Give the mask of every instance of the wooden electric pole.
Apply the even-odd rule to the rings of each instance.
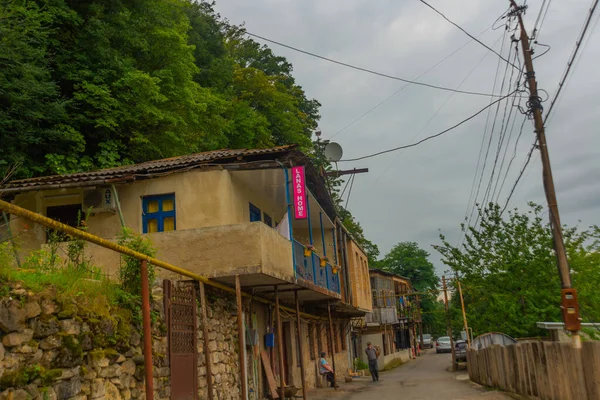
[[[576,289],[572,287],[572,282],[562,232],[556,196],[543,122],[541,100],[538,94],[532,59],[532,51],[529,44],[529,39],[523,23],[522,14],[525,8],[517,6],[515,0],[509,0],[513,9],[511,15],[517,16],[520,29],[520,38],[524,59],[529,90],[530,91],[529,106],[534,118],[535,128],[542,162],[543,174],[543,184],[549,210],[550,221],[553,237],[553,242],[557,260],[558,269],[562,285],[562,296],[561,306],[563,319],[566,329],[572,333],[573,345],[576,349],[581,347],[581,340],[579,334],[581,323]]]
[[[458,274],[457,273],[456,279],[458,287],[460,297],[463,320],[464,327],[467,338],[468,347],[470,348],[471,344],[471,340],[470,338],[467,320],[465,308],[463,295],[461,286],[460,281],[458,278]]]
[[[451,319],[449,314],[449,310],[447,290],[446,280],[445,276],[442,276],[444,299],[446,317],[447,329],[447,333],[450,338],[451,351],[452,355],[452,369],[455,370],[456,368],[456,361],[455,354],[454,341],[452,332]]]
[[[418,318],[419,329],[419,333],[420,339],[419,337],[420,346],[421,351],[423,348],[423,340],[424,342],[423,335],[422,318],[421,311],[421,307],[419,295],[416,295],[417,308]]]

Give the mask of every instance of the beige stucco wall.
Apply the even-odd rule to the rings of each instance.
[[[372,310],[372,298],[367,255],[362,250],[353,240],[347,240],[346,245],[348,254],[347,254],[349,266],[349,273],[352,291],[352,305],[365,310]]]
[[[231,172],[223,170],[190,171],[118,186],[117,190],[126,225],[136,232],[142,232],[142,197],[152,195],[175,193],[176,211],[176,231],[207,227],[249,223],[249,201],[272,217],[274,223],[279,222],[283,217],[286,210],[286,204],[278,204],[263,194],[263,188],[257,187],[253,188],[234,178]],[[82,203],[84,189],[79,188],[24,193],[16,196],[14,204],[45,215],[47,207]],[[15,236],[19,235],[19,245],[24,256],[33,250],[39,249],[46,240],[45,229],[21,219],[15,219],[11,224]],[[88,232],[104,238],[112,238],[117,236],[120,230],[120,220],[117,214],[104,212],[90,215],[88,219]]]
[[[288,280],[293,279],[293,269],[290,242],[274,230],[259,222],[240,224],[146,234],[157,251],[156,258],[200,275],[208,277],[231,276],[236,274],[261,273]],[[121,258],[120,254],[90,243],[86,248],[86,256],[92,258],[94,264],[113,277],[117,277]],[[158,269],[158,276],[163,278],[182,279],[177,274]]]

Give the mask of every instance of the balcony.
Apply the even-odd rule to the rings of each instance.
[[[365,314],[365,322],[368,324],[395,324],[399,322],[396,307],[385,307],[383,308],[374,308],[373,312]]]
[[[286,294],[282,297],[293,296],[292,290],[297,289],[301,300],[340,299],[339,275],[333,274],[331,264],[324,268],[319,267],[320,258],[316,255],[306,263],[311,267],[306,269],[304,257],[298,258],[297,264],[302,266],[295,276],[291,242],[273,229],[261,222],[249,222],[239,224],[147,234],[157,251],[156,258],[231,286],[235,285],[235,276],[240,275],[241,285],[246,288],[253,288],[256,293],[269,293],[275,284]],[[120,260],[119,254],[98,246],[91,245],[86,248],[86,255],[90,256],[96,264],[112,276],[117,277]],[[157,270],[162,278],[181,279],[178,275],[162,270]],[[294,241],[294,251],[299,246]]]
[[[332,265],[328,262],[325,267],[321,267],[321,258],[314,251],[310,257],[305,257],[304,252],[304,245],[294,239],[294,248],[297,278],[306,282],[311,283],[335,293],[340,294],[341,289],[339,272],[334,274]]]

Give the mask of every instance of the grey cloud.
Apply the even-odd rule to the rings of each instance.
[[[317,0],[297,1],[253,0],[218,0],[216,9],[235,23],[245,22],[249,31],[326,56],[398,76],[413,78],[468,41],[467,37],[417,1]],[[486,112],[451,133],[415,148],[342,166],[368,167],[371,172],[356,177],[349,207],[362,224],[367,234],[385,253],[399,241],[415,241],[428,251],[439,272],[445,269],[432,245],[437,243],[440,229],[453,244],[457,241],[468,201],[486,120]],[[600,123],[600,103],[596,100],[600,87],[600,75],[597,67],[600,29],[584,45],[583,54],[548,124],[548,139],[562,218],[570,226],[581,220],[584,227],[599,222],[600,208],[595,200],[600,198],[600,186],[595,183],[600,167],[597,157],[600,140],[597,130]],[[420,87],[410,86],[335,138],[343,147],[346,157],[358,156],[409,143],[419,133],[417,140],[450,126],[490,103],[488,98],[454,94],[430,124],[424,125],[451,94]],[[404,84],[352,70],[285,49],[270,44],[274,51],[288,58],[294,66],[294,76],[307,93],[322,103],[320,127],[327,138],[398,89]],[[572,0],[567,2],[552,2],[539,41],[552,46],[552,51],[535,61],[536,72],[541,88],[553,95],[588,10],[589,0]],[[508,8],[508,2],[438,0],[431,3],[476,36],[487,28]],[[455,88],[487,52],[481,46],[472,43],[424,76],[421,80]],[[523,210],[529,200],[544,204],[540,161],[536,154],[509,205]],[[491,93],[498,58],[488,53],[461,88]],[[535,135],[529,122],[525,127],[511,171],[499,199],[503,203],[519,172]],[[525,23],[532,29],[542,0],[529,0]],[[501,29],[488,31],[480,38],[490,46],[503,34]],[[489,158],[479,202],[488,181],[493,157]],[[542,54],[543,47],[537,46],[536,55]]]

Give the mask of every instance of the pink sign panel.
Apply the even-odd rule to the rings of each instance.
[[[306,200],[307,202],[305,183],[305,171],[304,166],[298,166],[292,168],[292,178],[293,196],[293,200],[295,215],[295,219],[306,219],[308,214]]]

